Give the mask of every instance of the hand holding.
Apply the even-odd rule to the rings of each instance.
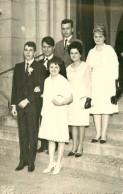
[[[116,96],[112,96],[111,99],[111,103],[116,105],[117,103],[117,97]]]
[[[26,98],[25,100],[22,100],[19,104],[19,105],[21,108],[25,108],[29,102]]]
[[[84,108],[86,109],[91,108],[91,103],[92,99],[88,97],[87,96]]]
[[[64,104],[61,102],[56,101],[58,100],[53,99],[52,102],[55,106],[62,106]]]
[[[40,91],[40,86],[36,86],[38,87],[35,87],[34,92],[40,92],[41,90]]]

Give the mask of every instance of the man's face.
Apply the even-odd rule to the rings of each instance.
[[[54,47],[47,44],[48,43],[43,42],[42,49],[43,52],[46,57],[48,57],[52,55],[54,51]]]
[[[66,38],[70,37],[72,35],[73,29],[71,26],[71,23],[66,23],[68,24],[62,24],[61,27],[63,37]]]
[[[27,61],[29,61],[33,59],[35,55],[35,53],[34,48],[27,45],[24,47],[24,56]]]

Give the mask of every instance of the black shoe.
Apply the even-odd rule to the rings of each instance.
[[[33,172],[35,170],[35,166],[34,163],[32,163],[28,165],[28,172]]]
[[[22,163],[24,162],[20,162],[18,166],[16,167],[15,171],[20,171],[21,170],[26,166],[28,166],[28,162]]]
[[[75,153],[75,157],[81,157],[82,155],[82,153]]]
[[[76,152],[74,152],[70,151],[67,156],[74,156]]]
[[[95,143],[99,141],[101,138],[100,136],[98,139],[93,139],[92,138],[91,143]]]
[[[82,153],[78,153],[78,152],[75,153],[75,157],[81,157],[83,153],[83,147],[82,149]]]
[[[100,140],[100,144],[102,144],[106,143],[106,140]]]
[[[37,149],[37,153],[40,153],[45,151],[47,149],[40,147],[41,148]]]

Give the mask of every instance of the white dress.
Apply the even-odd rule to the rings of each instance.
[[[69,125],[74,126],[88,126],[89,124],[89,109],[84,109],[84,108],[86,97],[91,97],[91,80],[90,69],[88,65],[84,62],[80,62],[82,63],[76,68],[74,68],[73,69],[72,64],[68,66],[66,70],[67,72],[67,77],[69,81],[71,88],[71,89],[73,96],[73,101],[68,107],[68,121]]]
[[[87,61],[86,61],[91,68],[91,72],[92,88],[92,104],[91,113],[94,114],[112,114],[116,112],[118,112],[118,105],[113,105],[111,102],[110,98],[116,94],[115,80],[118,79],[118,61],[117,56],[113,48],[109,45],[104,44],[104,46],[102,50],[101,51],[97,51],[96,46],[92,49],[90,50],[88,55],[87,57]]]
[[[53,80],[50,75],[45,81],[44,87],[43,102],[43,106],[41,114],[42,116],[42,120],[41,125],[39,129],[39,138],[41,138],[53,141],[64,142],[68,142],[69,140],[69,133],[68,126],[67,111],[68,105],[59,106],[55,106],[52,102],[53,99],[59,100],[59,101],[64,99],[65,98],[69,98],[71,95],[71,89],[68,80],[61,75],[60,74]]]

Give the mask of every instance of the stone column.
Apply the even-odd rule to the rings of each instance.
[[[50,28],[49,25],[49,1],[47,0],[38,0],[38,3],[36,0],[37,6],[37,33],[36,37],[37,36],[36,40],[37,46],[37,54],[40,54],[42,52],[41,49],[41,41],[43,37],[50,35],[49,32],[50,31],[49,28]]]
[[[68,1],[64,0],[60,1],[62,0],[55,0],[54,11],[55,11],[54,24],[55,29],[54,33],[54,37],[56,42],[61,39],[62,39],[61,30],[61,21],[66,18],[67,18],[67,4],[66,2]]]
[[[11,8],[11,2],[8,0],[5,1],[7,2],[1,1],[0,2],[0,72],[7,70],[9,68],[11,68],[11,60],[12,58],[11,53],[12,55],[11,46],[11,11],[10,6]]]

